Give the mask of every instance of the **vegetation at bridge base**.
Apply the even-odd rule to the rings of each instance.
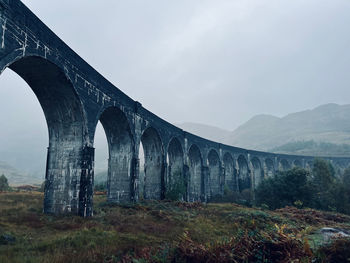
[[[6,191],[10,190],[9,183],[8,185],[8,180],[4,174],[3,173],[0,177],[0,192]]]
[[[275,209],[287,206],[305,207],[350,214],[350,168],[347,168],[342,175],[337,177],[331,164],[323,159],[316,159],[311,173],[306,170],[299,168],[295,168],[285,172],[279,172],[273,177],[263,180],[256,190],[255,194],[256,198],[256,204],[259,206],[269,207],[271,209]]]
[[[336,259],[341,255],[348,255],[350,247],[350,239],[316,245],[314,237],[319,229],[326,226],[350,230],[350,216],[329,212],[323,212],[311,209],[298,209],[294,207],[287,207],[273,211],[247,207],[230,203],[213,204],[189,203],[177,201],[147,201],[137,204],[119,205],[106,203],[106,196],[100,195],[95,196],[95,214],[93,218],[84,219],[76,216],[58,217],[42,214],[43,193],[33,192],[0,193],[0,262],[153,262],[334,262],[332,256]]]
[[[166,190],[165,195],[165,199],[167,200],[178,201],[183,200],[185,199],[186,189],[186,183],[185,185],[186,180],[185,180],[181,171],[177,170],[172,173],[172,177]]]

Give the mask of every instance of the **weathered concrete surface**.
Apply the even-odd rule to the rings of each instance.
[[[213,197],[218,195],[222,195],[222,180],[220,160],[218,153],[214,150],[211,150],[208,155],[209,181],[210,196]]]
[[[181,187],[181,186],[186,187],[187,185],[185,174],[184,171],[184,155],[182,147],[180,142],[177,138],[173,138],[170,142],[168,148],[168,161],[167,159],[168,167],[168,171],[167,176],[165,182],[165,190],[168,191]],[[185,194],[182,198],[183,199],[187,198]]]
[[[188,154],[189,162],[189,194],[188,201],[192,202],[195,201],[200,201],[201,199],[201,195],[203,194],[204,190],[204,174],[202,173],[203,165],[201,154],[199,149],[196,145],[192,145],[190,149]]]
[[[213,196],[222,194],[225,187],[234,191],[253,191],[263,178],[274,175],[277,170],[285,170],[295,166],[311,169],[314,158],[310,156],[294,156],[255,151],[220,144],[188,133],[176,127],[143,108],[139,102],[134,101],[104,78],[73,51],[48,28],[27,8],[18,0],[0,0],[0,73],[9,68],[15,72],[25,80],[36,95],[43,109],[46,118],[49,134],[45,190],[44,212],[55,214],[78,214],[82,216],[93,216],[94,140],[96,126],[99,120],[103,125],[107,137],[109,150],[108,181],[108,201],[113,202],[122,202],[137,201],[141,198],[152,199],[164,199],[165,192],[178,180],[183,180],[187,191],[184,198],[188,201],[207,201]],[[335,165],[337,174],[341,174],[350,163],[350,158],[332,158],[324,157]],[[145,153],[145,175],[141,179],[139,171],[140,162],[139,151],[141,143]]]

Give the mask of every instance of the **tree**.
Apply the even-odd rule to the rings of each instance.
[[[346,188],[348,188],[350,192],[350,167],[349,167],[345,169],[342,179],[342,182]]]
[[[342,194],[338,194],[338,202],[344,206],[344,211],[340,211],[349,214],[350,214],[350,167],[346,168],[348,169],[345,169],[344,173],[341,179],[339,184],[342,191],[337,191]]]
[[[5,191],[9,190],[8,180],[3,173],[0,177],[0,191]]]
[[[322,159],[315,159],[312,173],[313,175],[313,182],[318,185],[319,189],[323,191],[327,189],[329,185],[331,185],[335,180],[335,172],[334,168],[331,164],[331,163],[326,161]]]
[[[257,204],[261,205],[264,204],[268,206],[272,209],[280,208],[286,206],[292,206],[297,202],[299,206],[308,205],[311,203],[312,195],[308,178],[310,175],[308,171],[304,169],[298,168],[294,168],[288,171],[278,173],[274,177],[263,180],[256,190],[256,198]]]
[[[335,190],[337,181],[335,175],[334,169],[330,162],[320,159],[315,159],[312,174],[312,187],[314,195],[314,207],[318,209],[329,210],[336,210],[336,201]]]

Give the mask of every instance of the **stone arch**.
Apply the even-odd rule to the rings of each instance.
[[[192,202],[195,201],[200,201],[201,197],[204,193],[204,179],[202,173],[202,165],[203,165],[201,152],[200,151],[197,145],[193,144],[190,148],[188,153],[189,161],[189,180],[188,197],[188,201]]]
[[[221,166],[220,159],[219,155],[216,150],[212,149],[213,150],[210,150],[208,154],[208,158],[209,178],[209,182],[210,196],[212,197],[223,194],[222,193],[223,183],[224,181],[221,175]]]
[[[133,198],[133,184],[132,163],[134,151],[134,140],[131,131],[128,119],[127,118],[123,111],[116,107],[109,107],[103,111],[99,118],[106,135],[108,146],[108,153],[109,157],[108,161],[107,184],[107,200],[110,202],[118,202],[131,201]]]
[[[274,164],[272,159],[268,158],[266,159],[265,160],[265,176],[270,177],[272,177],[274,174]]]
[[[224,171],[225,187],[229,187],[227,188],[232,191],[236,191],[237,188],[235,174],[233,157],[232,156],[230,153],[225,153],[223,159]]]
[[[240,192],[241,192],[246,189],[250,189],[251,187],[251,178],[249,173],[249,169],[247,160],[243,155],[239,155],[238,160],[237,158],[238,168],[238,187]]]
[[[293,161],[293,166],[296,167],[302,168],[302,161],[298,159],[297,159]]]
[[[141,196],[145,199],[158,199],[158,200],[163,198],[164,184],[164,162],[163,145],[159,134],[156,129],[152,127],[148,127],[143,133],[141,137],[141,141],[144,151],[144,177],[140,179]]]
[[[48,129],[49,142],[45,180],[44,212],[56,214],[67,213],[79,214],[85,216],[92,215],[92,202],[93,180],[92,176],[93,162],[93,149],[84,147],[87,132],[85,114],[80,100],[71,81],[60,67],[46,59],[36,56],[28,56],[20,59],[7,66],[20,76],[31,88],[38,99],[45,116]]]
[[[262,169],[260,161],[257,157],[253,157],[251,161],[253,170],[254,182],[255,189],[258,185],[259,185],[264,178],[264,172],[263,174]]]
[[[341,161],[329,160],[331,161],[327,161],[330,162],[332,164],[335,174],[337,177],[341,177],[344,173],[344,172],[347,167],[348,166]]]
[[[169,144],[167,153],[168,155],[168,175],[166,187],[166,191],[173,189],[173,187],[183,187],[185,191],[187,187],[187,183],[184,176],[183,169],[184,162],[183,157],[183,151],[182,146],[180,142],[176,137],[172,138]],[[184,195],[179,197],[180,199],[184,199],[185,197],[185,193],[182,194]]]
[[[309,171],[310,173],[312,171],[313,167],[313,161],[307,161],[305,165],[305,169]]]
[[[290,169],[291,167],[289,163],[286,159],[281,159],[279,162],[279,170],[282,171],[286,171]]]

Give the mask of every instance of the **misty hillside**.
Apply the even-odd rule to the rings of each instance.
[[[303,154],[318,155],[349,155],[350,152],[347,146],[350,144],[350,105],[325,104],[313,109],[290,114],[281,118],[270,115],[259,115],[255,116],[232,132],[225,131],[215,127],[206,128],[206,125],[199,125],[192,123],[178,126],[198,135],[216,140],[227,144],[245,148],[267,151],[272,150],[277,152]],[[206,136],[217,131],[216,135]]]
[[[174,124],[178,127],[184,130],[200,136],[208,139],[221,142],[225,141],[224,137],[225,138],[227,138],[230,136],[231,132],[220,128],[208,125],[196,123],[192,123],[186,122],[187,123]]]
[[[325,156],[329,156],[346,157],[350,156],[350,144],[337,144],[325,142],[316,142],[311,140],[309,141],[300,141],[290,142],[277,147],[273,148],[268,151],[272,152],[290,154],[302,155]]]
[[[336,144],[350,144],[350,105],[325,104],[314,109],[290,114],[282,118],[266,115],[259,115],[254,117],[244,124],[239,127],[231,134],[227,140],[230,144],[251,149],[266,150],[291,142],[312,140],[318,142],[324,142]]]
[[[32,184],[41,184],[44,179],[45,178],[41,178],[41,176],[30,175],[22,171],[20,171],[5,162],[1,161],[0,162],[0,175],[5,175],[8,180],[9,184],[13,186],[19,185]]]

